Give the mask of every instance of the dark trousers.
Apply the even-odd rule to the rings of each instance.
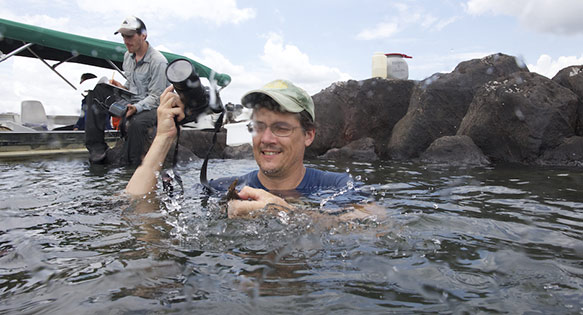
[[[147,110],[133,115],[128,119],[123,119],[121,129],[124,140],[121,144],[122,148],[115,154],[106,154],[109,148],[104,139],[105,129],[105,122],[109,117],[108,113],[109,105],[115,100],[120,98],[114,95],[112,88],[104,84],[98,84],[91,93],[93,96],[88,98],[85,124],[85,143],[90,155],[90,159],[96,163],[95,157],[105,156],[104,160],[98,162],[125,165],[139,165],[151,142],[154,134],[153,130],[156,124],[156,110]]]

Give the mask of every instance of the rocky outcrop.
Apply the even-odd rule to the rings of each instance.
[[[468,135],[484,153],[494,161],[499,162],[510,162],[531,164],[546,150],[554,149],[562,143],[565,138],[574,136],[578,103],[578,98],[572,91],[543,76],[533,73],[524,72],[489,82],[478,90],[460,126],[457,135]]]
[[[583,167],[583,137],[579,136],[573,136],[565,139],[560,145],[553,149],[544,152],[542,156],[538,159],[536,164],[554,166],[572,166]]]
[[[436,139],[429,147],[426,151],[421,154],[420,160],[426,163],[444,164],[456,166],[485,166],[490,164],[489,160],[475,144],[470,137],[462,135],[460,136],[447,136]]]
[[[307,157],[315,157],[321,155],[331,148],[340,148],[356,140],[368,137],[374,140],[376,153],[381,156],[384,154],[392,128],[406,113],[410,98],[415,82],[403,80],[389,80],[377,78],[367,79],[368,80],[336,83],[313,96],[315,105],[316,125],[317,131],[315,141],[308,149],[306,153]]]
[[[213,143],[214,131],[210,130],[201,130],[185,129],[187,128],[180,130],[180,145],[186,148],[200,158],[204,158],[211,147]],[[224,158],[224,153],[226,146],[226,131],[217,132],[217,140],[209,154],[209,157],[214,159],[219,158]]]
[[[243,145],[233,146],[226,146],[224,151],[223,158],[230,159],[252,159],[254,158],[253,151],[251,144],[241,144]]]
[[[531,72],[512,56],[496,54],[483,58],[462,62],[451,73],[434,75],[420,82],[402,80],[372,79],[336,83],[314,95],[317,133],[314,143],[306,150],[306,157],[370,162],[379,159],[418,159],[427,163],[482,166],[491,163],[506,162],[536,165],[550,165],[583,166],[583,66],[573,66],[561,70],[552,80]],[[212,142],[212,131],[187,131],[181,137],[181,144],[199,157],[203,158]],[[210,158],[252,158],[251,147],[226,148],[225,133],[221,131]]]
[[[578,136],[583,136],[583,64],[578,66],[572,66],[565,68],[561,70],[554,76],[552,80],[567,88],[574,92],[579,98],[579,102],[577,118],[577,125],[575,131]]]
[[[450,74],[438,74],[424,80],[415,87],[406,115],[395,125],[388,145],[389,157],[393,159],[408,159],[418,157],[435,139],[445,136],[455,135],[461,122],[464,117],[477,89],[487,82],[501,77],[505,77],[513,73],[528,71],[528,69],[517,64],[515,57],[501,54],[496,54],[480,59],[472,60],[460,63]]]
[[[345,146],[341,148],[334,148],[329,150],[323,155],[318,158],[324,159],[343,160],[365,162],[372,162],[380,159],[375,152],[375,141],[371,138],[367,137],[352,142]]]

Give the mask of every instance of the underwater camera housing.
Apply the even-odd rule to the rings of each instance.
[[[176,92],[185,106],[184,110],[185,118],[178,123],[181,125],[191,122],[196,122],[198,117],[202,114],[221,113],[223,108],[218,92],[213,95],[208,87],[203,86],[197,73],[191,62],[185,59],[176,59],[169,64],[166,70],[166,76],[170,83],[172,83]]]
[[[127,107],[130,103],[124,99],[120,99],[112,103],[109,108],[109,113],[114,116],[119,117],[124,117],[127,111]]]

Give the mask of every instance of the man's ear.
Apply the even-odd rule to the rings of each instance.
[[[305,133],[306,137],[305,140],[305,145],[306,147],[310,146],[313,142],[315,138],[315,134],[316,132],[315,128],[313,128],[311,129],[306,131]]]

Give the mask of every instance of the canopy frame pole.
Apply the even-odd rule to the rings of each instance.
[[[42,62],[49,68],[65,81],[67,83],[75,90],[77,90],[77,88],[63,76],[49,64],[42,58],[38,55],[29,47],[27,47],[27,48],[31,54],[32,54]]]
[[[77,57],[77,55],[74,55],[62,61],[60,61],[51,66],[51,68],[55,69],[57,67],[62,64],[67,62]]]
[[[108,63],[124,77],[126,81],[128,80],[123,71],[109,59],[105,59]]]
[[[6,60],[12,56],[17,54],[26,49],[34,45],[34,43],[26,43],[26,44],[20,47],[7,54],[2,55],[0,59],[0,62],[2,62]]]

